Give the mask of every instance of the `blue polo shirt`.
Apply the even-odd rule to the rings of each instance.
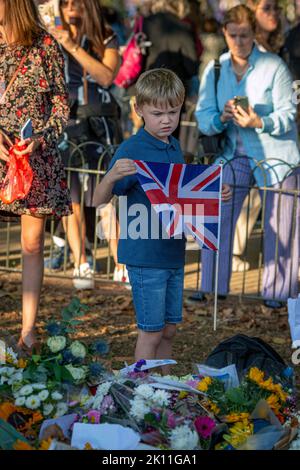
[[[138,181],[137,177],[135,175],[126,177],[114,184],[113,194],[121,196],[119,200],[120,208],[120,224],[121,234],[118,246],[118,261],[123,264],[140,267],[165,268],[180,268],[184,265],[185,257],[185,239],[183,235],[181,239],[172,238],[168,239],[158,216],[152,208],[149,200]],[[171,136],[168,144],[161,141],[152,136],[144,129],[140,129],[138,133],[121,144],[111,161],[109,169],[113,166],[118,159],[124,158],[149,162],[178,163],[185,163],[178,140]]]

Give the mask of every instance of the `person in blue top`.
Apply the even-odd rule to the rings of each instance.
[[[232,201],[222,211],[220,261],[219,295],[227,295],[229,288],[234,228],[243,204],[254,179],[260,188],[268,186],[273,188],[260,195],[265,198],[264,229],[264,271],[262,293],[266,306],[273,308],[281,306],[288,297],[297,295],[298,289],[299,243],[299,202],[294,200],[293,190],[300,190],[299,156],[296,121],[296,107],[293,97],[292,78],[283,60],[275,54],[259,50],[254,41],[256,26],[254,14],[249,8],[243,5],[238,5],[227,12],[224,17],[223,30],[229,51],[220,57],[221,72],[215,93],[214,62],[209,63],[202,78],[196,112],[199,128],[206,135],[225,133],[225,145],[220,159],[224,164],[223,181],[236,187]],[[203,251],[202,262],[203,270],[201,292],[212,292],[214,288],[214,261],[210,253]],[[235,96],[247,97],[249,105],[244,108],[235,103]],[[280,194],[277,190],[281,188],[287,191]]]
[[[152,209],[150,202],[137,180],[134,160],[141,160],[150,162],[185,163],[178,141],[171,135],[178,126],[181,108],[184,101],[185,92],[183,84],[176,74],[170,70],[161,68],[143,72],[136,84],[136,112],[144,120],[144,126],[133,136],[121,144],[111,162],[109,171],[97,187],[94,194],[94,204],[98,206],[109,202],[113,194],[127,198],[120,198],[120,218],[121,232],[118,250],[118,261],[127,265],[137,320],[138,334],[135,355],[136,361],[143,359],[163,359],[171,357],[172,341],[176,331],[176,324],[182,321],[182,311],[185,247],[185,239],[169,239],[163,236],[162,228],[159,220]],[[230,190],[227,185],[223,190],[223,199],[230,198]],[[159,230],[153,230],[157,221]]]

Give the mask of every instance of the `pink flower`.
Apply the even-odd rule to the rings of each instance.
[[[177,424],[176,415],[170,412],[168,415],[167,422],[168,428],[169,426],[172,430],[173,429],[175,428]]]
[[[99,424],[100,422],[101,415],[99,411],[96,410],[92,410],[87,413],[87,416],[89,423],[94,424]]]
[[[194,423],[196,429],[200,437],[204,439],[209,439],[211,436],[216,424],[214,420],[207,416],[200,416],[198,417],[197,417]]]
[[[187,385],[191,387],[196,389],[199,383],[199,380],[190,380],[186,382]]]

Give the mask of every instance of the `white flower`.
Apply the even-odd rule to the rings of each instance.
[[[66,338],[63,336],[55,336],[48,338],[47,343],[47,344],[49,348],[52,353],[56,353],[64,349],[66,345]]]
[[[95,397],[93,397],[90,399],[84,404],[85,408],[91,408],[96,410],[100,410],[103,400],[108,393],[112,384],[112,382],[104,382],[98,386]]]
[[[5,374],[2,375],[4,375],[8,378],[12,377],[16,371],[17,370],[13,367],[9,367],[5,368],[7,369]]]
[[[63,397],[63,395],[61,393],[57,392],[52,392],[51,397],[53,400],[58,401],[62,399]]]
[[[9,359],[13,364],[17,364],[18,362],[18,357],[17,353],[14,352],[12,348],[8,347],[6,349],[6,353],[7,359]]]
[[[143,398],[137,396],[130,402],[131,404],[130,414],[138,420],[143,420],[145,415],[150,412],[151,408],[147,405]]]
[[[8,381],[8,385],[13,385],[22,381],[23,377],[23,371],[21,370],[16,372],[15,373],[15,374],[11,376],[11,377]]]
[[[27,385],[23,386],[19,391],[19,394],[22,395],[27,396],[32,394],[33,393],[33,389],[31,385]]]
[[[22,407],[25,403],[26,398],[22,396],[20,397],[18,397],[15,401],[15,406]]]
[[[74,357],[84,359],[86,355],[86,349],[85,345],[78,341],[75,341],[71,344],[70,349],[70,350],[72,354]]]
[[[168,406],[171,395],[164,390],[158,389],[160,390],[156,390],[151,399],[155,404],[161,406],[161,407],[166,406]]]
[[[34,410],[39,408],[41,404],[40,398],[38,396],[32,395],[28,397],[25,402],[25,406],[30,409]]]
[[[61,402],[57,404],[55,416],[56,418],[59,417],[64,416],[68,411],[68,405],[66,403],[62,402]]]
[[[44,404],[43,407],[43,414],[44,416],[48,416],[53,412],[54,408],[55,407],[51,404]]]
[[[39,383],[35,383],[31,384],[31,385],[34,390],[43,390],[47,388],[45,384]]]
[[[73,367],[72,365],[68,365],[64,367],[70,372],[74,381],[79,382],[83,381],[86,377],[88,369],[86,366],[78,367]]]
[[[170,436],[171,449],[176,450],[194,450],[198,446],[199,442],[198,435],[196,431],[191,430],[188,425],[182,425],[177,427],[171,431]]]
[[[135,389],[135,394],[140,396],[146,399],[150,399],[153,395],[154,391],[153,387],[152,387],[148,385],[144,384],[139,386]]]
[[[43,390],[38,394],[38,398],[39,397],[41,401],[45,401],[49,396],[49,394],[48,390]]]
[[[103,383],[99,385],[96,392],[96,397],[97,395],[101,395],[106,396],[109,391],[112,384],[112,382],[103,382]]]

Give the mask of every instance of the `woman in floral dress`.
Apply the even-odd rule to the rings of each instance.
[[[48,215],[59,217],[71,214],[71,203],[64,171],[57,149],[57,141],[68,120],[69,112],[64,77],[64,69],[63,58],[56,40],[42,29],[34,0],[0,0],[0,100],[7,87],[7,92],[0,105],[0,186],[5,178],[9,156],[8,149],[20,135],[20,131],[28,119],[32,119],[33,137],[19,144],[25,144],[27,149],[17,154],[30,154],[30,162],[33,172],[33,182],[29,193],[26,198],[6,205],[0,200],[0,216],[16,215],[21,217],[21,239],[23,262],[23,320],[22,331],[19,343],[21,347],[31,349],[35,342],[35,322],[38,309],[40,293],[43,277],[43,260],[45,220]],[[11,87],[7,86],[18,69],[17,75]]]

